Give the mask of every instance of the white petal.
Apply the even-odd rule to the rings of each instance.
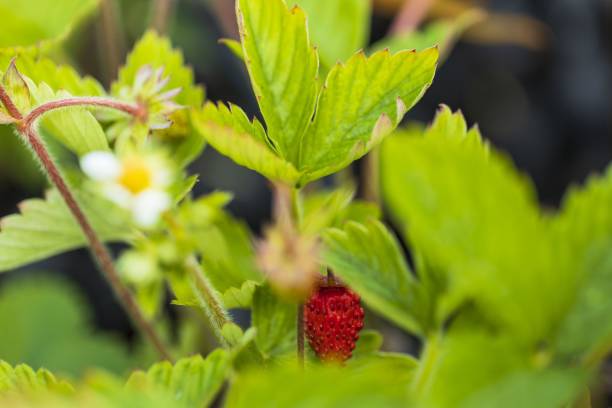
[[[102,186],[102,190],[105,196],[112,201],[118,205],[124,208],[131,208],[134,198],[133,194],[128,190],[119,184],[113,183],[109,183]]]
[[[166,192],[155,190],[146,190],[136,196],[132,205],[132,211],[135,221],[140,225],[144,227],[150,227],[156,224],[161,213],[169,208],[171,203],[170,197]]]
[[[121,169],[121,164],[117,158],[112,153],[103,151],[94,151],[83,156],[80,161],[81,167],[85,174],[95,181],[108,181],[116,179],[120,175]]]

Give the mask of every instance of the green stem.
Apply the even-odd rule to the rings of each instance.
[[[200,307],[206,314],[210,322],[214,333],[220,342],[225,347],[229,347],[222,332],[223,326],[227,323],[231,322],[231,319],[216,291],[209,280],[204,273],[200,265],[194,256],[190,256],[186,262],[186,268],[188,272],[191,287]]]
[[[411,389],[418,395],[424,394],[432,379],[440,358],[440,346],[441,338],[439,334],[435,334],[428,337],[418,368],[413,379]]]
[[[362,197],[366,200],[374,203],[380,205],[381,201],[380,196],[380,147],[375,147],[372,151],[364,157],[362,162],[363,166],[361,173],[361,179]]]
[[[297,356],[299,364],[303,369],[304,365],[305,348],[304,343],[304,303],[299,303],[297,310],[296,335],[297,339]],[[299,233],[303,218],[303,203],[299,188],[292,188],[290,197],[291,203],[291,217],[296,230]]]

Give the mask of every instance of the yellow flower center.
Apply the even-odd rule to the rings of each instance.
[[[137,194],[151,187],[153,182],[153,175],[149,167],[145,161],[137,157],[134,157],[125,159],[122,165],[122,172],[118,180],[121,185],[134,194]]]

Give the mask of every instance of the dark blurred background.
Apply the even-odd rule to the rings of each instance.
[[[485,35],[467,35],[467,41],[460,40],[438,72],[433,85],[419,104],[408,115],[407,120],[430,121],[440,103],[463,111],[470,124],[478,123],[484,135],[498,148],[508,152],[516,164],[533,179],[543,206],[557,207],[568,185],[582,182],[589,173],[601,171],[612,158],[611,99],[612,0],[494,0],[483,4],[489,11],[502,14],[511,13],[529,17],[544,24],[538,28],[544,39],[535,46],[524,46],[512,40],[515,33],[509,31],[503,41],[488,41]],[[234,102],[243,107],[248,114],[258,115],[244,67],[217,39],[232,34],[232,22],[221,18],[219,12],[232,0],[177,0],[167,29],[174,45],[182,49],[199,82],[205,84],[208,99]],[[110,43],[102,36],[104,11],[88,20],[72,35],[67,47],[73,63],[83,72],[91,74],[107,84],[113,74],[105,62],[109,45],[115,47],[123,56],[149,24],[149,0],[121,0],[116,11],[120,17],[124,40]],[[196,190],[196,195],[218,189],[232,191],[236,196],[229,209],[248,222],[257,234],[270,218],[270,196],[265,180],[256,174],[237,166],[210,148],[191,168],[202,176]],[[78,250],[26,268],[25,274],[47,273],[66,276],[79,287],[93,308],[95,325],[102,331],[117,333],[129,340],[133,334],[128,321],[93,265],[86,250]],[[15,172],[14,157],[10,160],[0,153],[0,217],[16,212],[19,201],[42,193],[44,185],[33,166]],[[384,36],[393,20],[389,10],[380,8],[372,20],[371,42]],[[410,341],[390,327],[386,348],[406,351],[414,348]],[[0,276],[0,290],[8,281],[23,273],[12,272]],[[29,159],[23,154],[20,165]]]

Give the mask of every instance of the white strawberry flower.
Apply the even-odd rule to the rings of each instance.
[[[161,214],[170,208],[172,200],[168,192],[168,188],[172,181],[172,172],[164,159],[158,155],[147,155],[129,154],[119,157],[110,152],[102,151],[95,151],[87,154],[81,158],[81,168],[86,175],[99,184],[104,195],[112,201],[131,212],[133,218],[137,224],[143,227],[152,227],[158,222]]]

